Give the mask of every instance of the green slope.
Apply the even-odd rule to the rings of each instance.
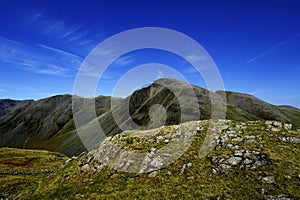
[[[151,131],[153,134],[146,134],[150,131],[131,131],[108,139],[119,145],[124,149],[156,155],[154,148],[158,150],[166,145],[165,138],[169,139],[170,144],[187,135],[193,133],[195,137],[187,151],[173,163],[160,169],[146,173],[133,173],[121,172],[133,166],[128,164],[135,160],[135,156],[122,151],[114,157],[115,169],[102,165],[107,161],[107,157],[112,150],[108,143],[104,143],[99,149],[70,160],[54,175],[49,176],[41,182],[35,182],[25,187],[21,186],[13,190],[18,199],[207,199],[300,199],[300,162],[298,158],[300,151],[300,132],[290,130],[288,126],[277,122],[269,121],[265,122],[259,121],[240,122],[232,121],[205,121],[186,122],[180,125],[165,127]],[[215,141],[213,150],[205,157],[199,158],[199,152],[210,123],[214,124],[218,140]],[[147,163],[150,168],[168,158],[167,154],[154,162],[155,158],[151,158]]]

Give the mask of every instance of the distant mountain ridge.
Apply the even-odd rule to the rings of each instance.
[[[18,100],[4,99],[0,99],[0,116],[6,115],[8,113],[14,110],[27,104],[31,102],[33,102],[33,100]]]
[[[128,97],[124,99],[113,98],[118,104],[111,111],[111,97],[105,96],[96,97],[94,105],[92,99],[82,98],[78,103],[83,100],[89,103],[91,113],[95,107],[99,123],[101,127],[106,135],[115,135],[122,132],[113,115],[117,116],[122,123],[128,122],[129,118],[140,126],[147,126],[152,123],[148,112],[153,105],[158,104],[164,107],[167,114],[166,125],[172,125],[181,123],[181,116],[185,121],[210,119],[211,115],[211,98],[215,103],[217,116],[222,107],[226,106],[226,118],[238,121],[261,120],[276,120],[285,123],[292,123],[294,128],[300,128],[300,110],[287,106],[276,106],[268,103],[251,95],[225,91],[211,92],[198,86],[193,85],[191,86],[197,98],[197,102],[199,106],[199,111],[188,100],[190,95],[187,91],[187,83],[177,80],[164,78],[155,81],[150,85],[144,88],[138,90]],[[77,133],[74,123],[72,108],[72,95],[58,95],[51,97],[26,103],[13,109],[0,117],[0,147],[4,146],[21,148],[42,149],[61,152],[67,155],[77,155],[86,150]],[[187,112],[181,113],[179,101],[169,88],[171,86],[176,88],[177,92],[181,94],[186,107]],[[126,108],[129,104],[129,117],[126,113]],[[200,110],[200,114],[199,119],[195,117]],[[153,124],[150,128],[154,128],[159,125]],[[76,111],[79,115],[81,110]],[[223,98],[225,93],[226,99]]]

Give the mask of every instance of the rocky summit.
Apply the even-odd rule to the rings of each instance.
[[[156,129],[126,131],[116,135],[107,137],[99,147],[99,148],[89,152],[85,152],[76,157],[67,158],[54,156],[48,158],[56,161],[55,170],[47,171],[38,175],[26,174],[22,183],[13,184],[20,176],[11,169],[10,175],[1,173],[1,177],[12,180],[8,187],[2,186],[1,198],[23,199],[138,199],[142,197],[146,199],[203,199],[207,200],[218,199],[262,199],[295,200],[300,198],[300,161],[298,157],[300,153],[300,130],[291,129],[293,125],[276,121],[262,121],[264,120],[242,122],[231,120],[203,120],[183,123],[179,125],[164,126]],[[47,169],[41,162],[40,168]]]

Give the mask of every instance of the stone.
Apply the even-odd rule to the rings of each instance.
[[[181,169],[180,172],[182,174],[183,174],[186,168],[186,164],[184,164]]]
[[[285,130],[291,130],[292,126],[292,124],[284,124],[283,126]]]
[[[280,128],[282,128],[282,123],[281,123],[277,121],[273,121],[273,126]]]
[[[275,177],[273,176],[266,176],[268,177],[263,177],[261,181],[265,183],[270,184],[275,182]]]
[[[227,173],[231,168],[231,166],[226,164],[223,164],[219,165],[219,171],[222,173]]]
[[[246,139],[251,139],[255,140],[256,136],[252,135],[247,136],[249,135],[245,136]]]
[[[265,124],[268,125],[272,125],[272,121],[266,121]]]
[[[235,156],[241,156],[239,157],[243,156],[245,151],[243,150],[235,150],[234,155]]]
[[[154,167],[159,169],[160,168],[164,165],[163,161],[165,161],[159,156],[155,157],[150,163],[150,165]]]
[[[281,130],[278,128],[272,127],[270,130],[273,132],[279,132]]]
[[[151,148],[150,151],[151,153],[155,153],[156,152],[156,148]]]
[[[237,138],[233,138],[232,141],[236,142],[240,142],[244,140],[240,137],[235,137]]]
[[[217,163],[219,162],[220,158],[217,156],[213,156],[212,158],[212,162]]]
[[[227,161],[227,163],[231,165],[232,166],[238,165],[242,159],[241,157],[235,157],[237,156],[233,157],[230,157]]]
[[[288,140],[293,143],[300,143],[300,138],[293,137],[289,137]]]
[[[216,169],[212,169],[211,176],[215,176],[218,172]]]
[[[161,136],[159,136],[156,138],[156,142],[158,143],[164,138]]]
[[[300,138],[292,137],[288,137],[280,136],[278,139],[284,142],[285,142],[300,143]]]
[[[192,163],[190,161],[188,164],[187,162],[187,167],[191,167],[192,165]]]
[[[245,159],[243,163],[246,165],[249,165],[250,164],[254,162],[250,159]]]
[[[254,139],[247,139],[246,141],[245,139],[245,144],[250,144],[256,142],[256,140]]]
[[[227,142],[229,138],[227,137],[229,136],[225,135],[221,137],[221,143],[223,143],[223,144]]]
[[[172,176],[172,172],[171,171],[167,171],[167,173],[166,174],[170,176],[171,174]]]
[[[157,172],[159,171],[154,171],[150,173],[149,173],[148,177],[151,178],[153,178],[157,176]]]
[[[281,194],[277,196],[273,196],[266,198],[264,199],[266,200],[297,200],[293,198],[292,198],[287,195],[283,194]]]

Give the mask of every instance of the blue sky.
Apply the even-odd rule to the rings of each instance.
[[[0,14],[0,98],[25,99],[38,99],[57,94],[72,93],[74,81],[81,63],[92,49],[104,40],[113,35],[129,29],[143,27],[162,27],[176,30],[189,36],[201,44],[214,60],[222,76],[226,90],[252,94],[268,102],[278,105],[292,105],[300,108],[300,86],[299,82],[300,66],[300,2],[296,0],[244,1],[189,1],[167,0],[135,1],[131,0],[123,1],[106,0],[102,1],[10,1],[1,1]],[[191,66],[183,60],[175,55],[160,50],[148,50],[132,52],[118,59],[105,74],[106,79],[101,87],[97,90],[97,94],[108,95],[112,93],[112,86],[124,73],[137,65],[154,62],[158,62],[173,67],[185,76],[192,83],[206,87],[200,77],[194,78]],[[157,77],[167,76],[159,73]],[[130,94],[130,90],[121,95]]]

